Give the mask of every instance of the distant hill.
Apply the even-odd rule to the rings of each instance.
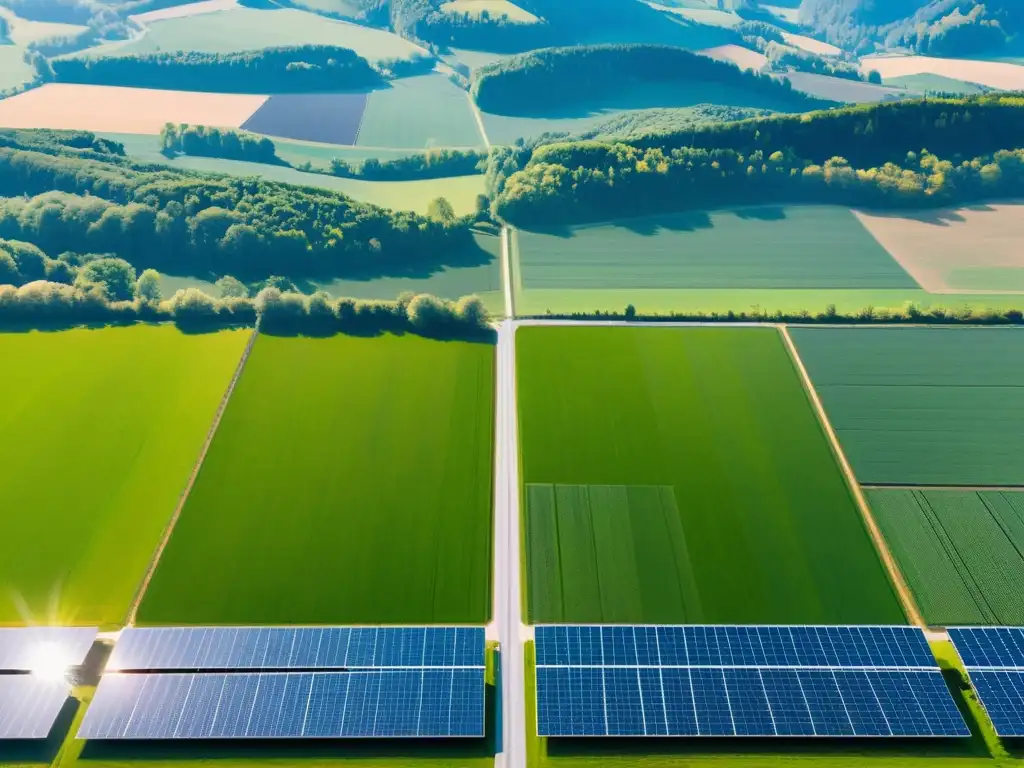
[[[1020,46],[1024,43],[1024,2],[1020,0],[802,0],[800,7],[800,21],[830,42],[858,53],[867,53],[879,48],[905,47],[921,53],[939,56],[968,56]]]

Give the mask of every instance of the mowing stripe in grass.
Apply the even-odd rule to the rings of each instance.
[[[232,378],[221,400],[191,473],[159,543],[150,562],[145,575],[132,602],[127,622],[129,626],[134,625],[137,613],[157,566],[184,508],[206,456],[212,443],[228,403],[253,348],[259,332],[259,318],[255,325]]]
[[[925,621],[915,602],[913,594],[898,566],[872,513],[865,496],[840,445],[837,435],[830,422],[805,366],[785,325],[780,325],[779,330],[820,422],[824,429],[833,452],[837,459],[847,484],[851,491],[869,534],[894,586],[907,617],[918,626],[925,627]]]

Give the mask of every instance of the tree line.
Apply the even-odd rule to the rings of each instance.
[[[59,82],[235,93],[300,92],[360,89],[373,87],[382,81],[381,74],[353,50],[337,46],[307,45],[228,53],[186,52],[163,52],[111,57],[95,57],[87,56],[56,59],[50,62],[54,78]]]
[[[469,219],[442,221],[407,212],[394,212],[352,200],[339,193],[261,180],[133,165],[115,155],[105,160],[0,146],[0,224],[0,237],[32,242],[48,253],[79,252],[110,253],[141,269],[150,267],[177,274],[218,275],[231,274],[253,281],[277,274],[297,278],[339,276],[348,274],[381,275],[416,269],[440,268],[447,256],[470,242]]]
[[[480,108],[488,112],[504,114],[533,114],[585,101],[590,102],[634,88],[639,84],[653,83],[661,85],[703,83],[747,90],[753,100],[770,100],[773,106],[807,111],[828,104],[792,90],[790,83],[749,71],[742,71],[734,65],[671,46],[641,44],[621,45],[616,44],[544,49],[506,58],[473,71],[471,93]]]
[[[819,165],[779,149],[767,155],[759,150],[747,155],[732,149],[640,149],[623,144],[583,143],[546,145],[535,151],[524,169],[509,176],[494,203],[494,213],[502,219],[528,229],[660,212],[727,205],[806,202],[893,208],[941,206],[987,198],[1024,194],[1024,149],[1004,151],[956,163],[925,151],[910,154],[900,163],[889,162],[877,167],[856,167],[838,155]]]
[[[852,80],[881,83],[881,76],[876,70],[864,75],[855,62],[847,61],[844,54],[833,56],[822,56],[793,46],[786,41],[784,30],[774,24],[756,20],[744,20],[734,29],[746,46],[763,54],[768,60],[769,67],[775,72],[784,72],[792,70]]]
[[[180,154],[220,158],[269,164],[279,164],[283,162],[276,154],[276,147],[271,139],[250,132],[232,129],[220,129],[215,127],[180,125],[168,123],[161,130],[159,137],[160,151],[169,156]]]
[[[628,143],[639,148],[659,147],[666,150],[687,146],[705,149],[734,149],[743,154],[759,151],[770,153],[778,149],[786,149],[803,158],[819,164],[838,153],[860,167],[902,160],[907,153],[924,147],[944,157],[968,159],[1019,145],[1024,128],[1024,97],[1004,94],[990,94],[956,99],[910,99],[836,108],[802,115],[782,115],[656,132],[630,139]]]
[[[369,301],[346,298],[334,299],[322,292],[308,296],[267,287],[254,298],[234,297],[214,298],[195,288],[181,289],[165,300],[160,297],[156,276],[144,274],[138,281],[144,286],[157,286],[152,295],[138,294],[129,300],[112,300],[100,285],[68,284],[38,281],[18,287],[0,284],[0,328],[63,328],[86,324],[131,324],[137,322],[173,322],[190,331],[213,330],[226,327],[250,327],[259,321],[261,332],[318,335],[349,334],[412,333],[435,338],[481,340],[491,337],[487,313],[479,298],[472,296],[455,301],[447,301],[427,294],[402,296],[394,301]]]

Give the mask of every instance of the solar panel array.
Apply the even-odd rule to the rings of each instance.
[[[485,735],[485,641],[483,628],[209,628],[125,630],[112,655],[110,665],[123,671],[104,675],[77,736],[87,739],[243,739],[409,737],[481,737]]]
[[[20,628],[0,628],[0,670],[5,674],[0,674],[0,739],[42,739],[48,736],[70,694],[70,684],[65,680],[48,680],[26,673],[45,667],[48,671],[80,666],[85,660],[98,634],[97,628],[24,627]]]
[[[1024,737],[1024,628],[998,627],[983,628],[949,628],[949,635],[965,666],[970,680],[998,735],[1004,737]]]
[[[79,732],[79,739],[200,739],[418,737],[483,737],[484,681],[482,671],[465,668],[300,673],[118,674],[105,676]]]
[[[0,739],[42,739],[48,736],[69,695],[69,687],[66,681],[41,679],[31,675],[1,675],[0,680]]]
[[[60,663],[68,667],[82,665],[99,632],[96,628],[26,627],[24,628],[0,628],[0,670],[9,671],[31,671],[43,660],[49,663]]]
[[[481,666],[485,650],[483,628],[459,627],[389,627],[385,628],[309,627],[196,627],[192,628],[134,628],[123,631],[106,669],[120,671],[337,669],[405,667],[444,667]]]
[[[552,736],[970,736],[948,690],[921,630],[908,627],[545,626],[536,628],[538,735]]]

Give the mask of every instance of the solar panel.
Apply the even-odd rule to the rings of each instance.
[[[485,684],[483,668],[419,668],[344,672],[107,674],[101,681],[77,736],[84,739],[242,739],[410,737],[482,737],[484,733]]]
[[[964,664],[971,682],[998,735],[1004,737],[1024,737],[1024,627],[957,627],[948,629],[949,636]]]
[[[22,628],[0,628],[0,671],[29,671],[43,664],[50,666],[60,664],[67,667],[78,666],[83,663],[98,634],[97,628],[26,627]]]
[[[2,675],[0,679],[0,739],[42,739],[48,736],[69,695],[69,688],[67,682],[46,680],[29,675]]]
[[[1024,668],[1024,628],[1006,627],[974,627],[968,628],[957,627],[948,629],[949,635],[966,668],[998,668],[1005,669]]]
[[[538,626],[535,631],[538,665],[715,666],[800,666],[890,668],[928,668],[937,666],[924,634],[917,628],[906,626],[686,626]]]
[[[130,628],[122,633],[107,665],[107,669],[121,671],[348,669],[368,668],[479,667],[484,665],[485,646],[484,629],[479,627],[386,627],[382,628],[338,627],[196,627],[192,628]]]
[[[970,736],[920,629],[903,627],[545,626],[536,628],[538,734],[542,736]]]

